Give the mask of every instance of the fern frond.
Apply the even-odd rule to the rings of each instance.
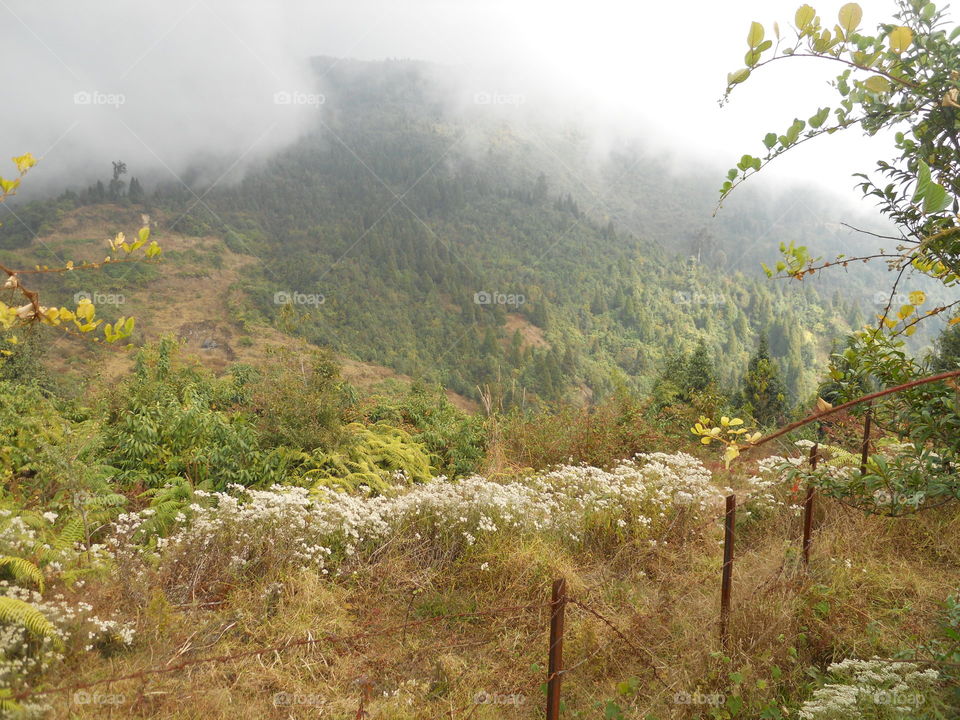
[[[12,698],[12,690],[9,688],[0,688],[0,715],[5,717],[22,710],[21,705]]]
[[[44,582],[43,573],[35,564],[23,558],[12,556],[0,556],[0,569],[5,568],[9,570],[14,580],[21,582],[24,581],[30,581],[37,585],[40,591],[43,592]]]
[[[56,646],[62,647],[62,642],[56,631],[55,626],[34,606],[17,598],[7,597],[0,597],[0,622],[19,624],[34,636],[51,638]]]
[[[77,543],[84,540],[84,531],[82,519],[74,515],[65,525],[51,544],[55,549],[60,550],[72,549]]]

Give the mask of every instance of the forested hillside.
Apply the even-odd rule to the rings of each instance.
[[[297,60],[313,85],[273,95],[274,110],[308,110],[313,122],[294,140],[285,132],[249,158],[190,152],[190,167],[153,153],[167,173],[113,156],[96,160],[97,176],[50,178],[52,150],[17,150],[0,176],[0,720],[339,718],[378,720],[694,720],[956,720],[960,711],[960,230],[960,31],[929,0],[897,0],[897,11],[871,35],[855,2],[821,17],[808,4],[771,26],[751,21],[723,100],[770,62],[806,57],[835,69],[835,106],[812,108],[763,136],[764,156],[742,155],[728,171],[608,136],[520,95],[473,87],[462,69],[409,61]],[[857,180],[868,206],[859,214],[806,187],[739,186],[783,153],[807,150],[806,140],[854,129],[894,141]],[[228,77],[237,57],[201,46],[188,62],[168,49],[167,59],[195,73],[216,59],[217,82],[196,82],[218,105],[207,130],[226,135],[257,124],[229,113]],[[74,94],[88,115],[90,137],[121,155],[106,116],[142,128],[114,94]],[[45,97],[56,94],[39,60],[18,43],[9,54]],[[161,76],[186,94],[160,93],[136,112],[187,109],[190,88],[164,67]],[[703,105],[681,81],[684,96],[660,92],[658,112]],[[187,47],[189,23],[219,30],[190,9],[167,34]],[[159,146],[189,147],[196,126],[172,124]],[[255,13],[264,37],[292,6],[262,6]],[[703,26],[729,10],[696,2],[682,13]],[[68,6],[23,14],[72,30]],[[13,120],[26,126],[48,121],[36,107],[16,108]],[[253,113],[265,106],[252,81],[242,92]],[[728,39],[711,24],[704,54]],[[644,45],[645,67],[667,57]]]
[[[324,100],[312,132],[268,162],[247,171],[241,181],[189,188],[175,180],[153,183],[125,177],[126,169],[91,187],[22,208],[0,230],[0,245],[9,248],[29,244],[32,233],[55,229],[59,215],[77,205],[105,203],[153,213],[161,229],[224,238],[231,250],[261,259],[242,268],[242,291],[231,308],[238,321],[265,321],[350,357],[380,364],[477,399],[479,387],[494,386],[503,403],[597,399],[618,386],[648,391],[671,357],[703,345],[717,380],[733,389],[764,334],[793,400],[809,397],[832,340],[859,323],[871,299],[865,291],[838,293],[837,286],[771,282],[758,273],[761,261],[774,257],[770,234],[789,227],[789,239],[822,240],[835,249],[838,236],[808,206],[820,201],[812,194],[799,209],[772,198],[754,197],[710,222],[715,193],[709,174],[679,174],[637,148],[626,147],[598,161],[581,135],[512,121],[509,115],[486,113],[484,104],[456,111],[436,68],[408,62],[367,63],[318,59],[316,65]],[[209,259],[194,255],[195,272]]]

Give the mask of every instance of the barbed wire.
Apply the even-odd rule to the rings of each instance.
[[[114,676],[84,683],[77,683],[39,690],[27,690],[11,694],[10,699],[20,701],[29,698],[78,691],[129,680],[142,679],[148,676],[171,673],[194,666],[213,663],[224,663],[246,658],[285,651],[292,648],[312,646],[322,643],[334,643],[347,644],[363,638],[375,636],[388,636],[407,629],[454,619],[504,615],[509,612],[525,611],[550,608],[552,603],[547,602],[535,604],[507,606],[486,610],[449,614],[372,629],[344,636],[326,632],[323,636],[287,640],[283,642],[228,654],[188,659],[175,664],[148,668],[118,676]]]

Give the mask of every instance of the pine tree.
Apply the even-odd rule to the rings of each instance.
[[[935,372],[944,372],[960,368],[960,324],[955,324],[946,328],[935,341],[934,348],[934,354],[931,359],[931,369]]]
[[[716,383],[713,364],[704,341],[700,339],[693,353],[687,361],[683,373],[683,393],[688,396],[695,392],[703,392]]]
[[[145,194],[140,183],[136,177],[131,177],[128,190],[128,197],[131,202],[137,204],[142,203],[145,198]]]
[[[768,427],[783,423],[787,413],[787,392],[777,364],[770,356],[766,335],[761,335],[757,351],[748,364],[748,369],[743,379],[742,395],[744,407],[761,426]]]

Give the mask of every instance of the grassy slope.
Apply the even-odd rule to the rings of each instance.
[[[81,594],[99,610],[138,616],[140,642],[134,651],[109,660],[86,658],[64,677],[82,683],[193,658],[237,652],[328,632],[343,635],[441,615],[545,601],[553,577],[566,576],[572,594],[609,617],[646,656],[639,657],[606,624],[576,607],[568,607],[565,652],[570,673],[562,689],[569,717],[602,717],[597,705],[617,696],[616,683],[638,677],[638,693],[617,699],[629,717],[702,718],[709,707],[675,703],[676,692],[738,695],[748,704],[738,717],[755,718],[768,698],[794,699],[805,694],[806,668],[847,657],[889,656],[906,647],[916,647],[933,633],[936,615],[947,592],[960,586],[960,553],[954,541],[960,526],[956,507],[901,521],[864,516],[832,504],[821,506],[809,575],[797,563],[800,519],[786,508],[742,523],[738,538],[732,631],[735,641],[727,660],[718,655],[717,622],[721,557],[719,522],[698,533],[680,526],[660,544],[619,545],[603,553],[579,554],[537,539],[482,542],[457,558],[429,556],[414,537],[387,549],[347,579],[332,582],[309,572],[275,578],[236,587],[206,607],[170,606],[155,590],[152,597],[119,581],[90,582]],[[367,686],[371,696],[364,706],[373,718],[542,718],[541,683],[546,660],[548,614],[542,609],[499,617],[429,623],[400,634],[370,636],[344,644],[330,642],[113,685],[101,691],[124,694],[125,703],[117,708],[58,704],[55,717],[233,718],[242,707],[245,718],[354,717]],[[478,692],[523,696],[521,705],[473,705]],[[302,693],[321,705],[274,706],[274,693]],[[731,684],[729,672],[742,673],[742,685]],[[737,486],[737,480],[719,473],[716,480]],[[648,659],[653,657],[661,683],[651,672]]]
[[[151,266],[156,275],[142,282],[120,265],[118,287],[103,287],[111,283],[93,271],[74,281],[86,291],[124,296],[122,306],[101,305],[99,311],[108,321],[118,314],[137,318],[136,344],[153,341],[165,334],[176,334],[184,344],[184,355],[219,373],[234,363],[246,363],[257,366],[268,362],[268,349],[276,345],[308,352],[312,347],[302,339],[255,320],[243,323],[235,313],[245,305],[240,282],[243,270],[259,262],[257,258],[232,252],[218,236],[192,237],[162,229],[172,218],[155,215],[153,221],[160,226],[152,235],[164,249],[164,262]],[[16,267],[30,267],[37,263],[54,265],[58,260],[101,261],[109,249],[104,239],[124,230],[129,236],[138,226],[138,214],[132,210],[111,205],[82,207],[69,213],[56,230],[38,239],[30,249],[7,252],[7,260]],[[58,338],[44,359],[50,369],[64,379],[75,380],[82,373],[97,382],[112,383],[132,369],[133,353],[121,349],[101,348],[70,338]],[[389,379],[410,383],[413,379],[383,366],[339,356],[344,378],[365,390]],[[72,293],[57,292],[51,284],[43,297],[48,302],[72,305]],[[471,412],[478,408],[474,402],[451,391],[447,395],[458,406]],[[529,325],[517,317],[516,326]],[[534,335],[530,342],[540,342]]]

